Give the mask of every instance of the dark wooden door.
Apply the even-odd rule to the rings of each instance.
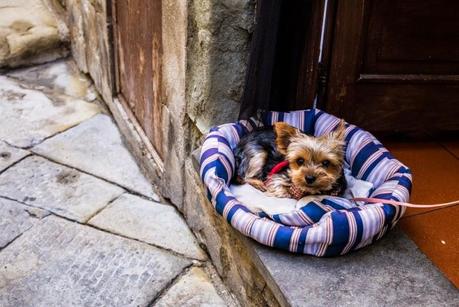
[[[343,117],[347,120],[377,133],[411,132],[422,135],[437,134],[444,132],[455,133],[459,131],[459,1],[455,0],[348,0],[336,2],[336,10],[334,20],[334,31],[331,47],[331,59],[329,75],[328,92],[324,108],[330,112]]]
[[[114,21],[115,47],[117,62],[117,88],[119,98],[132,112],[159,155],[163,158],[161,126],[161,93],[160,89],[161,81],[161,55],[162,51],[161,44],[161,0],[114,0]]]

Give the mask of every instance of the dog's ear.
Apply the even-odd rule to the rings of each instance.
[[[274,124],[274,130],[276,138],[275,142],[278,150],[281,154],[286,155],[287,153],[287,149],[291,141],[291,138],[300,134],[299,130],[297,128],[293,127],[288,124],[284,122],[278,122]]]
[[[331,133],[331,137],[340,141],[344,142],[345,140],[345,136],[346,130],[345,121],[342,119],[341,119],[335,130]]]

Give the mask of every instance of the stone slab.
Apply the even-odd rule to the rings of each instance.
[[[7,75],[11,77],[27,83],[35,89],[39,90],[43,90],[47,92],[62,94],[82,99],[88,101],[94,101],[97,97],[97,93],[91,81],[87,76],[80,72],[74,61],[68,58],[40,65],[18,69],[7,72]]]
[[[22,84],[9,78],[0,75],[0,111],[2,124],[0,126],[0,139],[5,141],[12,145],[24,148],[28,148],[41,142],[46,138],[76,125],[100,112],[100,107],[93,103],[89,103],[82,100],[76,99],[69,97],[58,100],[52,100],[41,92],[27,88]]]
[[[159,197],[154,193],[152,184],[145,179],[134,159],[123,143],[120,133],[110,117],[104,114],[100,114],[67,131],[49,139],[31,150],[61,163],[72,166],[103,178],[109,181],[114,182],[130,190],[144,195],[158,201]]]
[[[0,250],[9,243],[19,236],[25,231],[29,229],[40,219],[49,214],[49,213],[44,210],[28,207],[20,203],[6,199],[0,197]]]
[[[1,172],[11,165],[15,163],[30,154],[30,152],[25,150],[20,149],[10,146],[4,142],[0,141],[0,172]]]
[[[325,306],[339,304],[349,306],[459,306],[459,292],[426,257],[404,233],[397,229],[392,231],[380,241],[362,250],[343,256],[331,258],[317,258],[309,256],[290,254],[265,247],[254,243],[256,253],[265,269],[266,277],[271,287],[278,288],[278,295],[283,296],[284,305],[301,306]]]
[[[228,306],[218,294],[209,277],[203,269],[197,267],[193,267],[185,275],[181,277],[179,281],[169,289],[167,293],[154,305],[158,307],[180,306],[184,307],[201,306]]]
[[[48,55],[56,52],[61,53],[62,45],[58,22],[51,12],[47,9],[42,0],[2,0],[0,8],[0,66],[11,66],[24,65],[34,63],[39,63],[47,59],[54,59],[55,57],[46,57],[40,56],[44,53]]]
[[[106,208],[90,220],[88,223],[93,225],[99,228],[108,230],[115,233],[169,249],[192,258],[203,260],[207,259],[206,255],[201,249],[192,233],[183,219],[177,212],[175,208],[171,206],[149,201],[134,195],[128,194],[123,194]]]
[[[8,169],[0,175],[0,195],[12,199],[23,202],[28,205],[46,209],[59,215],[81,222],[86,221],[105,206],[112,200],[124,192],[122,188],[108,183],[104,181],[72,169],[49,161],[41,157],[33,156],[25,159],[19,163]]]
[[[187,266],[191,264],[189,260],[181,258],[146,244],[108,234],[90,227],[70,222],[53,216],[42,219],[33,231],[26,232],[0,253],[0,306],[145,306]]]

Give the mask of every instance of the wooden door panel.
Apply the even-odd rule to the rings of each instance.
[[[459,74],[459,1],[443,0],[420,1],[414,0],[391,1],[387,0],[373,1],[365,1],[365,19],[363,27],[367,29],[365,47],[363,56],[364,64],[361,70],[367,73],[408,74]]]
[[[161,109],[160,93],[161,71],[161,0],[146,1],[140,0],[116,0],[115,5],[116,19],[115,30],[118,59],[118,93],[129,107],[158,153],[162,158]]]
[[[325,109],[374,132],[383,134],[405,132],[420,134],[459,131],[459,1],[449,0],[427,0],[423,1],[407,0],[356,0],[356,1],[337,1],[335,26],[327,101]]]
[[[425,137],[439,134],[434,132],[450,132],[458,130],[458,110],[457,105],[459,102],[458,98],[451,98],[458,95],[459,90],[459,86],[449,86],[430,84],[425,84],[421,86],[414,84],[388,84],[382,87],[380,83],[366,84],[356,86],[354,100],[364,105],[355,108],[351,106],[344,113],[347,117],[349,113],[350,121],[368,129],[373,132],[383,135],[390,135],[405,132]],[[455,107],[452,103],[456,103]]]

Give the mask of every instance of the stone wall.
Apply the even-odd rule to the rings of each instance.
[[[187,150],[188,130],[188,123],[186,119],[186,99],[185,95],[186,81],[186,48],[187,26],[187,0],[163,0],[162,5],[162,46],[163,50],[162,63],[162,115],[164,148],[163,152],[167,153],[167,159],[163,160],[165,170],[164,175],[159,185],[161,190],[161,194],[166,197],[180,209],[182,207],[184,188],[184,175],[183,168]]]
[[[111,49],[112,47],[109,40],[110,34],[108,29],[107,10],[107,0],[59,0],[66,10],[67,14],[66,18],[69,29],[69,33],[71,42],[71,48],[72,54],[80,69],[91,76],[98,90],[103,98],[107,102],[111,102],[113,97],[113,91],[114,77],[112,69]]]
[[[179,166],[183,169],[185,158],[189,157],[191,152],[199,146],[203,135],[207,133],[212,126],[236,120],[240,106],[239,100],[242,96],[249,51],[249,45],[254,24],[255,0],[226,0],[222,1],[202,0],[188,1],[186,55],[186,68],[185,95],[186,105],[184,110],[185,118],[183,124],[186,134],[184,152]],[[200,187],[193,187],[194,191]],[[183,198],[179,203],[183,205]],[[181,175],[185,177],[185,172]]]
[[[225,0],[221,1],[205,0],[194,0],[189,2],[188,33],[187,78],[187,112],[191,120],[202,133],[206,133],[211,126],[236,120],[240,106],[239,102],[242,95],[249,52],[249,44],[254,24],[255,1],[251,0]]]

